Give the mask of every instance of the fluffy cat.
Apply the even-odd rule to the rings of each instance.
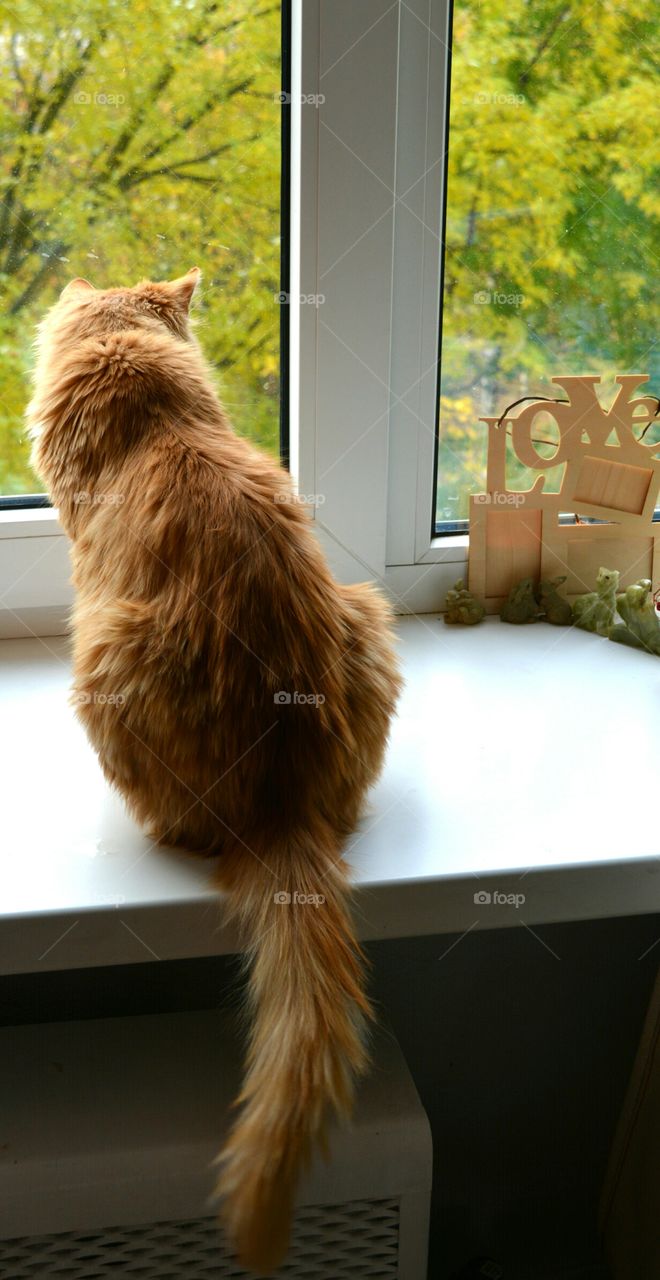
[[[69,284],[40,327],[34,395],[28,413],[36,465],[73,543],[74,702],[106,776],[156,841],[214,856],[214,879],[241,925],[250,962],[249,997],[252,1025],[238,1115],[219,1160],[223,1219],[243,1265],[268,1273],[285,1256],[296,1173],[323,1128],[327,1110],[350,1108],[354,1078],[366,1068],[365,1025],[371,1011],[364,990],[360,952],[349,917],[341,844],[358,819],[365,793],[380,769],[400,683],[385,602],[370,586],[341,586],[334,581],[285,470],[231,430],[190,325],[189,307],[200,273],[196,267],[175,281],[99,290],[79,278]]]

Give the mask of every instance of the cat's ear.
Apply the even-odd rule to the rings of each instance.
[[[201,270],[197,267],[192,267],[185,275],[173,281],[169,282],[169,289],[179,306],[187,312],[195,289],[201,277]]]
[[[64,297],[76,291],[94,291],[94,287],[90,282],[83,278],[78,277],[69,282],[62,291],[60,296]]]

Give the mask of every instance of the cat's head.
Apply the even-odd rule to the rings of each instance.
[[[650,596],[652,588],[652,582],[648,579],[640,579],[626,588],[625,594],[628,601],[634,607],[643,608],[645,605],[654,608]]]
[[[194,266],[184,275],[172,281],[157,282],[143,281],[131,287],[121,288],[97,289],[85,279],[75,278],[64,288],[57,303],[51,308],[40,329],[40,342],[54,345],[103,336],[127,330],[143,329],[156,332],[163,327],[178,338],[191,340],[189,311],[192,298],[201,275],[200,269]]]
[[[212,394],[207,384],[205,366],[190,325],[189,307],[201,273],[197,267],[176,280],[157,283],[145,281],[132,287],[99,289],[79,277],[67,285],[39,328],[39,354],[34,374],[34,393],[25,417],[34,442],[32,458],[35,469],[45,480],[59,505],[63,504],[67,484],[83,489],[90,473],[119,463],[133,445],[168,415],[179,420],[189,407],[207,401],[208,418],[212,412]]]
[[[597,579],[597,588],[599,592],[606,592],[612,589],[616,590],[618,587],[620,574],[618,570],[609,570],[605,567],[601,567],[598,572]]]

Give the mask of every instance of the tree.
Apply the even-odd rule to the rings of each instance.
[[[199,308],[201,342],[219,374],[220,389],[238,428],[277,451],[279,375],[279,175],[280,167],[279,6],[260,0],[151,0],[83,0],[73,22],[55,0],[17,0],[11,10],[0,7],[0,41],[7,71],[0,94],[1,161],[0,282],[6,306],[0,322],[0,493],[34,489],[22,423],[34,325],[69,277],[80,273],[99,286],[176,275],[196,261],[205,271],[205,288]],[[467,515],[467,494],[483,486],[486,441],[480,414],[498,413],[523,394],[550,393],[553,373],[649,372],[660,383],[655,343],[658,161],[657,24],[653,0],[456,0],[454,18],[441,380],[438,512],[442,519]]]
[[[280,5],[266,0],[251,6],[248,0],[137,0],[127,6],[118,0],[83,0],[73,19],[57,0],[20,0],[10,8],[0,8],[0,43],[7,72],[0,96],[0,128],[4,139],[0,191],[0,284],[4,303],[0,329],[0,492],[20,492],[40,487],[30,472],[22,419],[35,324],[70,277],[83,275],[99,287],[176,276],[194,264],[202,266],[205,284],[198,310],[200,340],[218,373],[221,392],[238,428],[277,452],[279,399],[279,290],[280,70]]]

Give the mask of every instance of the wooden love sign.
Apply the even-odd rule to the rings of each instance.
[[[562,593],[570,597],[592,589],[599,566],[619,569],[621,590],[641,577],[651,578],[654,592],[660,585],[659,523],[653,521],[660,485],[660,443],[645,444],[639,437],[657,414],[657,399],[633,394],[648,375],[617,375],[618,392],[608,411],[601,406],[596,392],[599,376],[557,376],[551,380],[566,392],[567,402],[534,401],[509,418],[482,417],[488,428],[487,493],[470,496],[469,588],[484,601],[488,612],[498,611],[512,586],[526,576],[538,580],[567,575]],[[559,437],[553,456],[543,457],[535,446],[535,423],[540,413],[553,417]],[[531,488],[523,492],[507,486],[507,440],[517,459],[535,475]],[[546,493],[544,472],[561,464],[564,469],[559,493]],[[588,517],[602,523],[579,523],[574,516]]]

